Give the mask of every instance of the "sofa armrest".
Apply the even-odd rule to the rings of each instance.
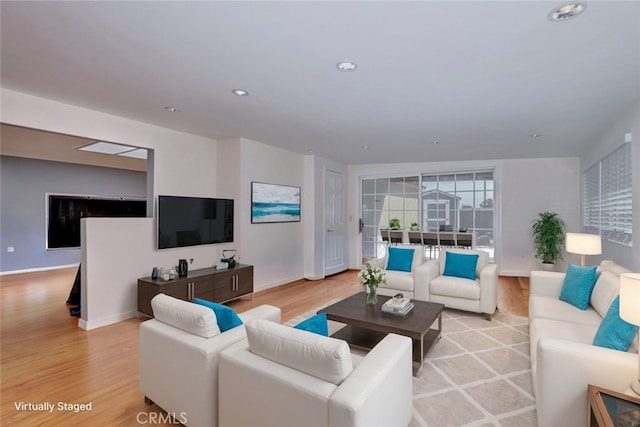
[[[565,273],[542,271],[531,271],[530,276],[530,294],[543,295],[553,297],[559,297],[565,277]]]
[[[433,279],[440,275],[440,264],[438,260],[431,260],[422,264],[415,269],[414,284],[414,298],[423,301],[430,301],[430,284]]]
[[[609,389],[622,392],[628,389],[630,382],[638,375],[638,354],[625,352],[559,339],[543,337],[539,339],[537,347],[536,385],[538,425],[545,426],[584,427],[587,423],[588,404],[587,385],[592,384]]]
[[[412,347],[411,340],[407,337],[394,334],[389,334],[376,345],[355,368],[353,372],[340,384],[329,400],[329,426],[343,426],[364,427],[373,426],[406,427],[411,421],[413,408],[412,397]]]
[[[491,315],[496,311],[497,303],[498,276],[497,269],[497,264],[488,264],[481,270],[479,279],[480,291],[480,312]]]

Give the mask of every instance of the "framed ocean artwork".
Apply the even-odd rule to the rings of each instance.
[[[256,182],[252,182],[251,222],[254,223],[300,222],[301,191],[301,187]]]

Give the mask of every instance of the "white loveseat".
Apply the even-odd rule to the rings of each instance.
[[[220,333],[214,312],[209,308],[161,294],[152,299],[152,306],[155,318],[141,323],[139,330],[139,387],[148,403],[155,403],[182,424],[198,427],[214,427],[218,425],[218,365],[219,355],[222,350],[245,339],[246,334],[244,325]],[[258,318],[280,323],[281,312],[279,308],[268,305],[262,305],[239,314],[240,319],[245,322]]]
[[[489,262],[489,253],[481,250],[465,249],[448,249],[441,249],[438,260],[428,261],[416,270],[416,293],[424,296],[424,300],[443,304],[449,308],[486,314],[489,319],[495,312],[497,305],[497,288],[498,282],[497,265]],[[478,254],[475,278],[471,279],[444,275],[447,253],[469,255]]]
[[[638,365],[637,338],[627,353],[592,345],[594,337],[612,302],[618,294],[620,274],[630,271],[610,261],[602,261],[598,268],[600,275],[593,290],[587,309],[583,310],[559,299],[565,277],[564,273],[540,271],[532,271],[530,278],[529,314],[530,320],[530,342],[533,383],[536,400],[538,423],[539,427],[583,427],[587,425],[588,402],[587,385],[592,384],[613,390],[625,392],[633,378],[637,378]]]
[[[246,324],[247,338],[246,344],[228,347],[220,354],[219,397],[219,427],[329,427],[405,427],[410,423],[412,415],[412,344],[408,337],[389,334],[364,356],[352,355],[346,342],[262,320],[257,320]]]

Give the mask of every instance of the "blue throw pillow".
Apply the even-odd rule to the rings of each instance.
[[[400,271],[410,272],[412,264],[415,249],[408,249],[396,248],[392,247],[388,249],[389,253],[387,265],[387,270],[391,270]]]
[[[321,335],[328,336],[328,326],[327,317],[326,313],[321,313],[316,315],[297,324],[294,328],[307,331]]]
[[[637,327],[627,322],[620,317],[619,312],[619,295],[614,300],[599,327],[593,341],[593,345],[623,351],[627,351],[635,338],[637,331]]]
[[[560,300],[567,302],[583,310],[587,308],[590,298],[593,289],[597,278],[596,273],[596,266],[588,267],[581,267],[570,264],[567,271],[560,296]]]
[[[476,269],[479,256],[478,254],[460,254],[446,251],[445,268],[443,274],[445,276],[451,276],[475,280],[476,278]]]
[[[243,324],[242,320],[238,316],[232,308],[221,304],[197,298],[194,298],[194,303],[205,306],[213,310],[216,316],[219,329],[222,332],[232,329]]]

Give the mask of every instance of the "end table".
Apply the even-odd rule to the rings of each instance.
[[[640,397],[636,397],[618,392],[609,390],[589,384],[588,388],[589,412],[589,427],[640,427]]]

